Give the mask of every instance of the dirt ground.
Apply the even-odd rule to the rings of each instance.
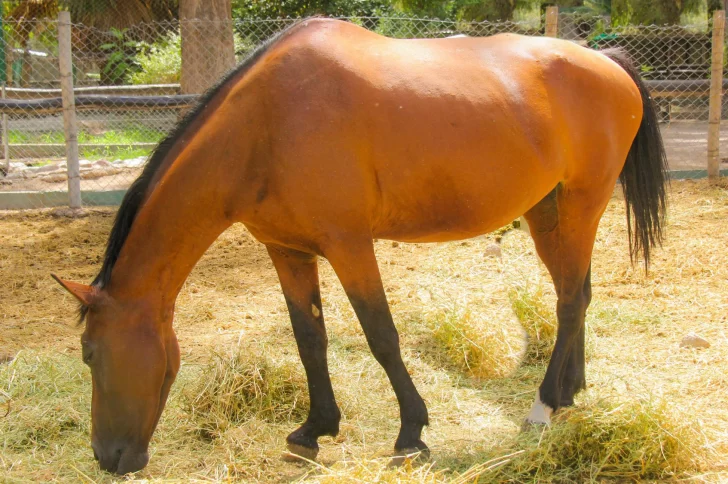
[[[581,398],[656,399],[699,423],[708,451],[703,468],[693,476],[698,481],[728,481],[728,275],[728,189],[685,180],[672,185],[665,247],[656,251],[649,275],[629,262],[623,203],[616,195],[609,204],[597,237],[592,270],[594,299],[588,317],[593,346],[586,371],[589,388]],[[465,465],[477,457],[477,450],[515,438],[544,368],[514,368],[509,377],[483,381],[468,379],[428,358],[429,332],[423,323],[436,311],[465,308],[487,328],[519,328],[507,295],[512,287],[544,287],[550,302],[554,299],[545,271],[536,258],[531,240],[523,231],[511,231],[501,240],[502,258],[487,256],[493,236],[446,244],[397,244],[378,240],[377,253],[407,364],[430,409],[431,424],[423,438],[432,448],[436,466]],[[69,355],[81,359],[75,302],[49,277],[51,272],[75,281],[90,282],[98,269],[114,212],[91,209],[89,217],[77,219],[55,218],[46,211],[0,212],[0,354]],[[178,299],[175,323],[182,351],[183,368],[176,392],[189,381],[192,370],[210,359],[211,354],[249,343],[275,357],[295,358],[296,350],[275,273],[264,249],[243,227],[235,226],[217,240],[194,269]],[[384,375],[370,355],[352,311],[328,263],[321,261],[323,308],[330,334],[332,377],[344,415],[341,437],[323,440],[320,458],[326,465],[344,459],[388,455],[398,426],[395,400]],[[170,443],[177,422],[187,417],[177,409],[178,392],[173,394],[155,438],[151,463],[137,478],[221,480],[234,469],[236,478],[266,482],[297,479],[306,471],[277,459],[290,426],[252,422],[226,437],[228,443]],[[72,467],[53,465],[67,449],[44,449],[37,458],[9,455],[0,460],[0,480],[110,480],[96,468],[86,442],[78,444]],[[710,341],[710,349],[680,349],[681,339],[692,331]],[[0,381],[0,390],[11,383]]]

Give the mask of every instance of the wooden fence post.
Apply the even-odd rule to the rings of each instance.
[[[558,35],[558,13],[559,11],[558,6],[550,6],[546,8],[545,21],[545,35],[548,37],[552,37],[556,38]]]
[[[725,19],[725,11],[717,10],[713,12],[712,49],[711,78],[709,110],[708,145],[708,178],[714,181],[719,177],[720,171],[720,125],[722,109],[723,67]]]
[[[78,133],[73,86],[73,77],[71,35],[71,24],[70,13],[66,11],[60,11],[58,17],[59,61],[61,84],[67,165],[69,200],[69,206],[73,209],[81,208],[80,176],[78,142]]]
[[[6,174],[10,172],[10,164],[9,143],[8,122],[8,118],[7,114],[3,113],[2,116],[2,137],[4,157],[5,169]],[[6,86],[4,82],[2,85],[2,99],[6,99]]]

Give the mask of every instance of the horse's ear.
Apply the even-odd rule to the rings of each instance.
[[[98,291],[95,287],[64,280],[58,277],[54,274],[50,275],[65,289],[70,293],[84,305],[87,306],[91,306],[98,295]]]

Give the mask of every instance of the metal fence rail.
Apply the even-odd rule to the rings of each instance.
[[[4,159],[0,165],[0,209],[49,206],[69,203],[68,178],[77,178],[84,204],[117,204],[124,191],[137,176],[152,149],[174,127],[184,109],[192,105],[200,89],[181,85],[183,32],[233,32],[235,62],[243,60],[254,48],[299,19],[243,19],[231,23],[192,21],[183,26],[176,21],[141,24],[127,29],[104,31],[82,25],[69,25],[70,37],[67,47],[59,43],[59,21],[53,20],[25,22],[17,34],[5,36],[6,71],[0,74],[0,83],[6,84],[0,102]],[[697,26],[612,26],[606,18],[561,14],[552,9],[528,22],[467,22],[401,17],[354,17],[344,19],[387,36],[399,38],[436,38],[456,35],[487,36],[505,32],[539,36],[548,35],[567,39],[594,49],[623,47],[639,66],[660,112],[670,164],[681,169],[705,169],[708,150],[711,86],[713,82],[713,127],[716,134],[720,118],[728,119],[728,103],[719,101],[728,84],[714,76],[716,48],[712,38],[718,27],[709,23]],[[68,161],[69,136],[64,129],[64,106],[73,99],[78,157],[77,173]],[[191,46],[188,39],[185,62],[203,65],[218,53],[205,46]],[[61,56],[70,51],[73,67],[66,78],[75,86],[63,102]],[[715,159],[721,142],[728,151],[728,140],[715,136],[711,149]],[[725,68],[721,53],[718,75]],[[5,28],[14,33],[13,25]]]

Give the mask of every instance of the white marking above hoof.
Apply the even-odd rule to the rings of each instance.
[[[535,424],[550,425],[551,421],[551,416],[553,412],[552,408],[541,401],[539,391],[537,391],[536,397],[531,409],[525,421],[530,424]]]

